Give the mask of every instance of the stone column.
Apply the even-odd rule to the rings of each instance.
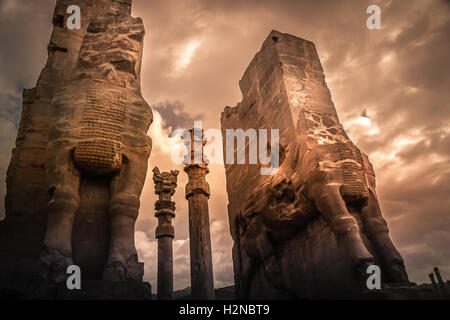
[[[172,244],[174,236],[174,229],[172,225],[172,220],[175,216],[175,202],[170,200],[173,195],[177,186],[177,177],[180,171],[160,172],[156,166],[153,170],[153,178],[155,185],[155,192],[159,197],[155,204],[156,213],[155,215],[158,219],[158,225],[155,234],[158,241],[158,275],[157,294],[158,300],[171,300],[173,292],[173,249]]]
[[[430,281],[431,279],[432,287],[433,291],[436,296],[437,297],[439,298],[440,297],[439,290],[436,283],[434,276],[433,272],[432,274],[431,272],[429,275]]]
[[[442,296],[442,298],[447,299],[449,298],[447,294],[446,288],[441,275],[438,267],[435,267],[434,270],[435,275],[436,273],[436,277],[438,281],[439,286]]]
[[[209,184],[205,180],[206,175],[209,171],[206,160],[203,156],[203,147],[206,143],[203,137],[203,130],[199,129],[191,129],[190,158],[185,161],[187,164],[184,169],[188,176],[188,182],[185,190],[189,208],[190,257],[191,263],[191,293],[192,299],[201,300],[213,300],[215,296],[214,291],[212,257],[210,233],[209,216],[208,201],[210,194]]]

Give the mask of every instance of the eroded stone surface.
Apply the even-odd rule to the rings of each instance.
[[[134,243],[134,225],[138,214],[139,200],[147,170],[147,162],[151,149],[151,139],[146,135],[152,120],[152,111],[142,96],[140,88],[140,74],[143,46],[144,28],[141,19],[131,17],[131,1],[101,0],[97,1],[79,0],[57,0],[53,21],[54,28],[48,49],[49,57],[35,88],[24,91],[24,105],[16,143],[7,176],[6,220],[0,223],[1,282],[13,283],[16,288],[26,288],[34,273],[42,283],[61,283],[65,277],[61,272],[69,264],[80,265],[85,280],[142,281],[143,267],[138,258]],[[65,25],[68,5],[79,5],[82,13],[82,30],[68,30]]]
[[[226,170],[230,228],[234,240],[233,257],[237,296],[241,298],[309,298],[357,296],[364,290],[367,266],[374,263],[381,266],[383,281],[391,283],[409,282],[402,258],[390,240],[387,225],[381,213],[375,190],[375,175],[368,158],[349,139],[340,123],[327,86],[319,58],[313,43],[290,35],[272,31],[260,50],[247,68],[240,83],[243,99],[235,108],[226,107],[221,118],[222,130],[225,135],[225,129],[280,129],[280,167],[275,175],[263,176],[259,174],[261,165],[245,165],[229,164],[225,165]]]

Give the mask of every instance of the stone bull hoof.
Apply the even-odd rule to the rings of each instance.
[[[67,277],[67,269],[69,266],[74,264],[71,257],[71,253],[69,251],[65,250],[52,249],[47,246],[44,246],[42,253],[39,259],[38,265],[34,281],[35,284],[58,284],[66,281]]]
[[[366,290],[366,283],[368,276],[367,271],[368,267],[374,263],[374,259],[372,258],[361,258],[357,260],[353,267],[354,269],[354,274],[357,282],[360,286],[362,290]]]
[[[407,275],[405,265],[403,260],[397,258],[392,261],[389,265],[385,267],[386,271],[386,273],[388,276],[387,282],[392,283],[402,283],[408,285],[414,285],[414,283],[410,281]]]
[[[142,281],[143,276],[144,272],[143,268],[143,264],[138,261],[137,255],[133,255],[126,260],[116,260],[108,262],[105,266],[103,276],[103,280],[110,281],[116,281],[114,282],[122,281],[135,280]]]

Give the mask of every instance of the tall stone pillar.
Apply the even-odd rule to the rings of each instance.
[[[438,267],[435,267],[434,270],[435,275],[436,273],[436,277],[438,281],[439,286],[442,296],[442,298],[447,299],[449,298],[447,294],[446,288],[441,275]]]
[[[155,204],[156,213],[155,215],[158,219],[158,225],[155,234],[158,241],[158,275],[157,294],[158,300],[171,300],[173,292],[173,248],[172,244],[174,236],[174,229],[172,225],[172,220],[175,216],[175,202],[171,201],[171,197],[174,195],[177,184],[177,177],[180,171],[160,172],[156,166],[153,170],[153,180],[155,184],[155,192],[159,197]]]
[[[433,273],[431,273],[430,272],[429,277],[431,281],[433,291],[435,295],[435,296],[439,298],[440,297],[439,290],[436,283],[435,278]]]
[[[190,157],[186,163],[184,170],[188,175],[188,181],[185,192],[189,207],[189,223],[190,245],[191,275],[191,293],[193,299],[202,300],[214,300],[214,294],[213,271],[210,232],[208,201],[210,194],[209,184],[205,180],[206,175],[209,171],[206,160],[203,156],[203,147],[206,143],[203,138],[203,132],[200,128],[191,130]]]

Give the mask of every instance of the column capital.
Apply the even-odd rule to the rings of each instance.
[[[188,151],[188,153],[185,157],[185,163],[186,165],[185,170],[191,166],[202,165],[207,165],[209,161],[204,154],[204,146],[208,143],[204,136],[204,130],[199,128],[192,128],[194,129],[187,130],[190,138],[184,141]]]
[[[155,194],[160,195],[160,200],[164,200],[168,197],[170,198],[175,192],[177,185],[177,179],[179,172],[178,170],[172,170],[169,172],[160,172],[159,168],[155,167],[153,170],[153,179],[155,186]],[[162,195],[162,199],[161,198]]]
[[[174,195],[177,184],[177,177],[180,171],[174,170],[167,172],[160,172],[159,168],[155,167],[153,170],[153,178],[155,185],[155,194],[159,195],[159,199],[155,203],[155,208],[156,212],[154,216],[158,218],[158,225],[156,229],[156,238],[167,236],[174,238],[174,229],[171,224],[172,220],[175,216],[175,202],[170,199]]]

